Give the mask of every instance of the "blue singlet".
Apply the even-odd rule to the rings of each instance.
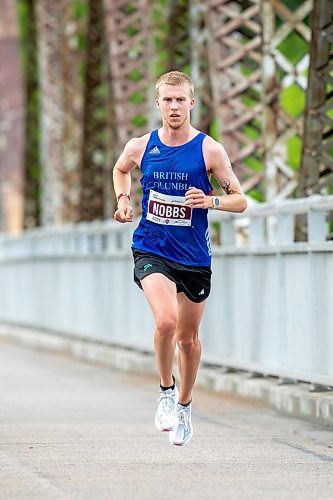
[[[142,216],[140,222],[133,235],[133,248],[153,253],[182,264],[193,266],[211,266],[211,253],[207,214],[207,209],[183,207],[185,193],[190,186],[200,189],[208,196],[212,189],[207,174],[202,149],[202,143],[205,136],[201,131],[192,140],[180,146],[168,146],[162,143],[156,129],[151,134],[141,162],[142,177],[141,182],[143,194],[142,199]]]

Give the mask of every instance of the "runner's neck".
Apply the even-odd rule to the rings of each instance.
[[[192,140],[199,132],[193,126],[189,125],[185,127],[181,127],[178,129],[173,129],[164,125],[158,131],[159,137],[162,143],[167,146],[180,146],[185,144]]]

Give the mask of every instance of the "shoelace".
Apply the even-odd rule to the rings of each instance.
[[[157,401],[164,411],[167,407],[168,410],[172,410],[174,405],[174,396],[171,394],[166,394],[162,392],[159,399]]]
[[[177,415],[178,417],[178,423],[179,427],[181,425],[185,427],[186,427],[186,423],[185,412],[184,410],[180,410]]]

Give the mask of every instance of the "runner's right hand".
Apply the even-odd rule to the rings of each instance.
[[[133,211],[128,199],[124,197],[119,201],[118,208],[116,211],[114,215],[114,219],[119,222],[121,223],[132,222],[133,220]]]

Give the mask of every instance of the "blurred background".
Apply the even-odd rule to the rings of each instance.
[[[332,0],[326,0],[147,0],[1,0],[0,37],[0,232],[16,234],[27,228],[106,219],[113,216],[115,201],[112,185],[112,169],[116,158],[128,139],[143,134],[160,124],[155,105],[154,84],[160,73],[175,69],[189,73],[195,82],[197,103],[192,116],[193,125],[223,143],[249,200],[254,203],[306,196],[316,193],[333,194],[333,67]],[[140,211],[139,169],[133,176],[133,196],[136,213]],[[300,226],[296,238],[305,239],[306,228]]]

